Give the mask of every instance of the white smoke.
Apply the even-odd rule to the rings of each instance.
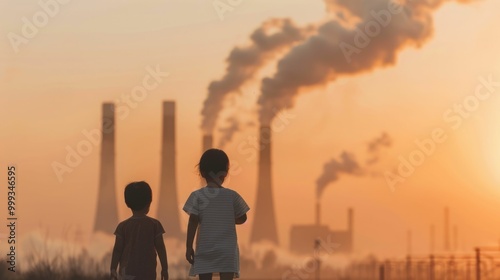
[[[338,180],[341,174],[347,174],[359,176],[363,174],[362,168],[360,166],[353,155],[345,151],[340,154],[340,160],[332,159],[326,163],[323,168],[323,172],[317,180],[316,182],[317,190],[317,198],[320,198],[323,192],[328,185]]]
[[[260,106],[260,122],[268,125],[281,110],[293,107],[296,98],[302,89],[321,85],[335,80],[341,75],[353,75],[371,71],[377,68],[385,67],[396,64],[398,53],[409,46],[420,47],[431,38],[433,31],[433,18],[432,13],[445,2],[450,2],[454,0],[409,0],[403,1],[399,4],[386,0],[325,0],[328,12],[333,12],[340,16],[319,26],[315,34],[302,43],[294,47],[278,62],[277,71],[274,76],[262,79],[261,90],[261,95],[258,102]],[[472,1],[460,0],[454,2],[466,3]],[[354,26],[346,26],[345,22],[354,23]]]
[[[254,77],[258,70],[271,60],[278,54],[300,41],[305,39],[312,29],[311,27],[301,28],[297,26],[289,19],[272,19],[265,22],[250,35],[251,43],[248,47],[234,47],[226,60],[227,64],[226,72],[220,80],[212,81],[208,87],[208,95],[204,103],[202,111],[202,128],[206,134],[212,134],[215,128],[217,120],[223,108],[224,101],[230,94],[235,93],[240,90],[243,85]]]
[[[392,138],[385,132],[383,132],[380,137],[378,137],[369,142],[368,145],[367,150],[370,157],[366,162],[367,165],[372,165],[376,163],[380,160],[380,153],[382,148],[387,147],[385,148],[391,147],[392,143]]]

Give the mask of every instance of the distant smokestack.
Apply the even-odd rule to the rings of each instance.
[[[203,146],[203,151],[201,152],[204,152],[209,149],[213,148],[213,137],[210,133],[209,135],[205,134],[204,136],[203,134],[203,140],[202,144]]]
[[[444,212],[444,249],[445,251],[449,251],[450,249],[450,237],[449,226],[450,228],[449,221],[449,211],[448,207],[445,207]]]
[[[348,211],[348,231],[350,235],[350,238],[349,251],[352,252],[354,243],[354,212],[353,208],[349,208]]]
[[[410,230],[408,230],[407,235],[407,255],[411,255],[412,251],[412,231]]]
[[[168,237],[183,239],[184,235],[181,230],[179,215],[179,206],[177,197],[176,164],[176,146],[175,123],[175,102],[169,101],[165,101],[163,104],[163,126],[162,139],[161,162],[161,175],[158,213],[157,217],[167,229],[165,236]]]
[[[430,253],[433,254],[435,250],[435,229],[434,225],[431,225],[430,228]]]
[[[453,251],[457,251],[458,249],[458,226],[456,225],[454,225],[453,242]]]
[[[321,223],[320,218],[321,220],[321,206],[319,201],[317,201],[316,204],[316,211],[315,216],[316,224],[318,227]]]
[[[270,127],[264,125],[260,127],[260,149],[258,182],[254,221],[250,239],[251,243],[255,243],[261,241],[268,241],[278,245],[277,225],[275,215],[272,185],[272,180],[271,176],[272,172],[271,152],[272,144],[271,138],[272,134]]]
[[[102,136],[100,161],[99,187],[97,209],[94,227],[94,232],[101,231],[105,233],[113,234],[116,227],[119,221],[118,217],[115,186],[115,127],[114,104],[110,103],[104,103],[102,106]]]

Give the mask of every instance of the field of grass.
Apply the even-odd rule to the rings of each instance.
[[[18,268],[16,266],[16,273],[8,270],[9,265],[5,259],[0,262],[0,279],[5,280],[79,280],[100,280],[109,279],[106,268],[108,265],[95,260],[84,251],[79,255],[71,257],[55,257],[49,260],[45,260],[41,258],[37,258],[33,256],[28,257],[27,263]]]
[[[85,249],[78,254],[71,256],[61,254],[56,256],[49,257],[43,254],[37,254],[33,253],[22,259],[22,262],[17,262],[21,265],[16,268],[16,272],[12,272],[8,270],[9,266],[5,258],[0,260],[0,280],[105,280],[109,280],[109,268],[111,257],[111,251],[101,259],[97,259],[89,254]],[[169,264],[169,269],[170,279],[188,279],[187,274],[189,267],[186,261],[179,263],[171,261]],[[160,269],[158,263],[158,270]]]

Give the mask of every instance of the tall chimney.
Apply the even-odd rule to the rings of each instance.
[[[258,181],[256,201],[254,221],[251,233],[250,242],[255,243],[261,241],[268,241],[277,245],[279,245],[274,205],[271,174],[272,174],[271,152],[272,144],[271,138],[272,134],[270,126],[260,126],[259,144],[260,146],[258,174]]]
[[[449,228],[450,230],[449,219],[449,208],[447,207],[445,207],[444,212],[444,249],[445,251],[449,251],[450,249],[450,235]]]
[[[433,254],[435,250],[435,229],[434,225],[431,225],[430,228],[430,253]]]
[[[408,256],[412,254],[412,232],[413,231],[409,230],[407,232],[407,254]]]
[[[211,134],[205,135],[203,135],[203,141],[202,145],[203,147],[203,151],[201,152],[204,152],[209,149],[213,148],[213,136]]]
[[[102,134],[100,162],[99,187],[97,209],[94,227],[94,232],[100,231],[106,233],[113,234],[116,227],[119,221],[118,217],[116,197],[115,184],[115,128],[114,105],[113,103],[103,103],[102,108]]]
[[[165,235],[167,237],[183,239],[184,235],[180,228],[179,207],[177,195],[176,166],[176,146],[175,123],[175,102],[169,101],[165,101],[163,104],[163,124],[162,139],[161,162],[161,175],[158,213],[157,217],[167,229]]]
[[[316,225],[319,226],[320,226],[321,222],[321,206],[319,200],[316,203],[315,220]]]
[[[348,230],[350,238],[349,251],[350,252],[352,252],[354,243],[354,212],[353,208],[349,208],[348,211]]]
[[[458,226],[456,225],[454,225],[453,240],[453,251],[458,251]]]

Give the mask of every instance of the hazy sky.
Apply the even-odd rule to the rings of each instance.
[[[141,84],[149,66],[169,73],[125,119],[117,121],[117,192],[121,220],[130,215],[122,199],[122,188],[131,180],[146,180],[158,191],[160,164],[161,103],[164,99],[177,101],[178,181],[178,200],[182,205],[189,193],[200,185],[195,167],[201,151],[200,113],[209,82],[222,76],[228,52],[236,45],[248,44],[248,35],[265,20],[274,17],[289,17],[301,25],[323,21],[327,18],[323,1],[300,0],[244,1],[220,19],[209,0],[87,1],[69,1],[42,27],[15,51],[9,41],[8,33],[22,34],[23,18],[30,19],[41,9],[37,1],[1,1],[0,81],[0,165],[16,164],[18,171],[18,206],[22,233],[28,233],[39,228],[49,228],[56,236],[66,226],[80,227],[87,235],[91,232],[96,205],[100,145],[94,146],[91,153],[60,182],[50,164],[65,161],[67,146],[75,148],[85,137],[81,131],[100,128],[101,104],[130,95],[132,88]],[[347,207],[355,207],[355,247],[358,252],[404,254],[406,230],[413,229],[415,253],[428,253],[430,223],[437,226],[437,249],[442,246],[442,209],[447,204],[451,209],[452,224],[459,225],[459,246],[469,251],[473,246],[496,242],[500,237],[500,146],[500,86],[486,99],[455,129],[442,117],[446,112],[473,95],[481,77],[500,82],[500,63],[498,31],[500,24],[500,1],[484,0],[469,4],[447,3],[434,14],[435,28],[433,38],[419,48],[407,48],[399,54],[396,65],[355,76],[344,77],[323,87],[307,89],[298,99],[295,108],[288,111],[293,117],[283,131],[276,133],[273,154],[274,190],[281,243],[288,247],[290,225],[312,223],[316,179],[320,176],[325,162],[337,157],[345,150],[353,153],[361,163],[368,159],[367,143],[385,131],[393,138],[393,147],[383,150],[381,161],[371,168],[370,172],[382,174],[398,167],[400,156],[407,157],[416,149],[415,140],[430,137],[434,128],[442,128],[447,137],[411,176],[391,191],[383,176],[343,177],[326,189],[322,198],[323,222],[335,230],[345,228]],[[256,193],[256,161],[238,151],[238,146],[257,134],[256,126],[246,126],[225,149],[232,160],[242,167],[240,174],[231,178],[227,186],[236,189],[253,207]],[[276,65],[272,63],[259,72],[259,78],[245,86],[240,97],[228,102],[228,106],[236,104],[249,120],[257,122],[256,105],[261,77],[273,75]],[[241,227],[239,233],[242,244],[248,241],[252,220],[250,211],[249,223]],[[0,205],[6,205],[6,190],[0,191]],[[154,215],[157,204],[155,200],[151,209]],[[188,217],[182,214],[184,228]]]

